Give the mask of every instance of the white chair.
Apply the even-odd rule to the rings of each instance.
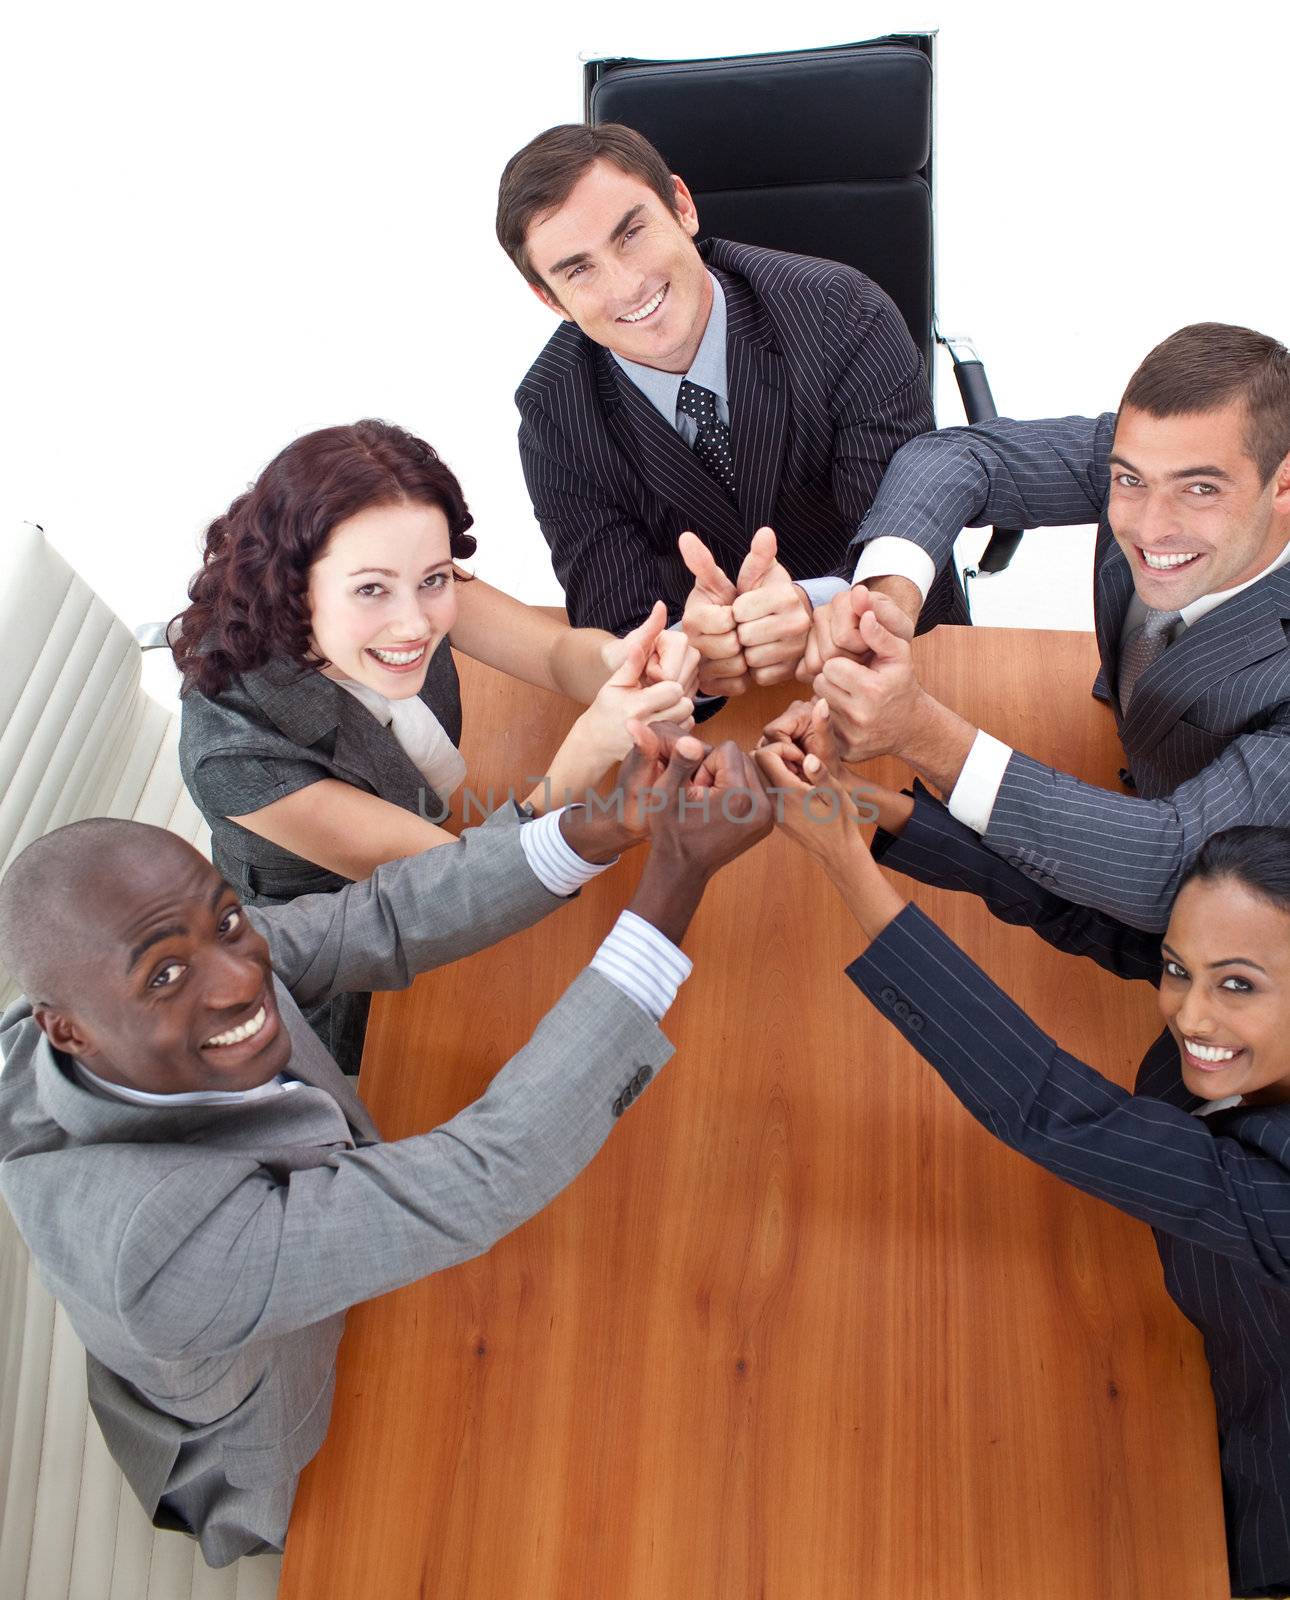
[[[8,1210],[0,1202],[0,1596],[5,1600],[274,1600],[281,1560],[258,1556],[218,1571],[208,1569],[192,1539],[154,1530],[110,1456],[87,1402],[84,1353],[64,1313],[40,1283]],[[131,817],[170,828],[209,853],[209,833],[182,785],[177,758],[178,715],[142,691],[140,647],[128,628],[50,546],[39,529],[28,525],[0,538],[0,871],[29,841],[59,825],[92,815]],[[0,971],[0,1007],[16,997],[12,979]]]

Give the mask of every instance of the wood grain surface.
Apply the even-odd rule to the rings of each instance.
[[[685,943],[696,969],[664,1025],[678,1052],[581,1177],[545,1211],[482,1258],[350,1312],[328,1442],[303,1477],[286,1554],[281,1600],[928,1600],[1210,1600],[1227,1595],[1215,1427],[1199,1336],[1167,1300],[1149,1230],[1041,1172],[988,1136],[842,974],[861,943],[831,887],[802,854],[776,834],[713,882]],[[640,851],[539,927],[375,1002],[361,1088],[387,1138],[438,1125],[479,1094],[591,955],[633,888]],[[1121,759],[1110,713],[1090,698],[1096,650],[1084,634],[944,627],[917,644],[921,674],[932,691],[1027,752],[1110,787]],[[1064,1044],[1126,1085],[1157,1027],[1153,996],[990,920],[976,903],[898,881]],[[474,786],[540,772],[576,708],[462,660],[467,756]],[[793,692],[782,688],[737,699],[701,731],[749,745]]]

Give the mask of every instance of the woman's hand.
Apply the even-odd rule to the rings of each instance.
[[[799,702],[767,729],[784,728],[793,735],[768,743],[766,734],[753,754],[767,782],[777,791],[776,825],[823,863],[846,860],[858,849],[868,854],[860,828],[873,819],[871,810],[862,814],[858,802],[865,798],[857,782],[845,771],[830,727],[827,703],[820,701],[814,704]]]
[[[859,812],[861,823],[876,823],[888,833],[898,836],[913,813],[914,802],[910,796],[866,780],[860,781],[845,773],[829,721],[829,707],[824,700],[794,701],[764,728],[758,748],[779,747],[780,755],[790,769],[802,777],[805,758],[812,756],[842,773],[843,783]]]
[[[577,719],[552,763],[548,779],[550,805],[562,803],[567,799],[582,799],[587,790],[595,786],[608,769],[626,757],[634,744],[626,723],[630,721],[673,723],[685,731],[693,726],[693,704],[680,682],[671,679],[644,684],[645,667],[655,649],[666,620],[666,607],[658,601],[646,622],[625,637],[621,661],[586,711]],[[529,799],[541,810],[543,802],[536,794]]]
[[[854,795],[847,790],[856,783],[844,769],[831,728],[827,703],[820,700],[812,707],[802,737],[805,748],[793,742],[762,745],[753,753],[775,804],[776,825],[817,859],[834,882],[868,939],[875,939],[906,905],[873,861],[861,830],[862,823],[873,818],[860,812],[868,791],[856,785]]]
[[[681,629],[668,629],[664,624],[658,633],[651,651],[646,659],[642,679],[644,684],[674,682],[680,685],[684,696],[692,700],[697,691],[701,658],[699,652]],[[632,635],[619,639],[609,639],[601,647],[602,658],[608,671],[613,674],[624,664]],[[657,603],[645,626],[652,626],[661,601]]]

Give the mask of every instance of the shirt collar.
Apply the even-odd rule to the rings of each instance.
[[[681,382],[685,379],[709,390],[724,404],[727,400],[726,352],[727,338],[727,311],[724,291],[716,276],[708,271],[713,288],[713,300],[708,320],[698,351],[686,374],[667,373],[626,359],[615,352],[609,352],[628,378],[651,402],[671,426],[676,426],[677,403]]]
[[[1290,541],[1272,562],[1252,578],[1238,585],[1216,593],[1202,596],[1181,609],[1180,614],[1185,625],[1190,628],[1205,615],[1290,561]]]
[[[207,1106],[240,1104],[275,1096],[283,1091],[298,1087],[298,1081],[279,1074],[264,1084],[244,1091],[192,1091],[163,1094],[144,1091],[103,1080],[75,1058],[71,1058],[72,1071],[81,1085],[95,1093],[134,1104],[150,1106],[167,1106],[188,1105]]]

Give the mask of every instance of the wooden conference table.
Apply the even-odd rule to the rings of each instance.
[[[713,881],[685,943],[696,967],[664,1025],[678,1052],[581,1177],[549,1208],[482,1258],[351,1311],[328,1442],[303,1477],[286,1553],[281,1600],[985,1600],[1208,1600],[1227,1594],[1214,1419],[1199,1336],[1167,1300],[1149,1231],[1033,1167],[988,1136],[842,974],[861,942],[829,884],[789,842],[775,834]],[[361,1088],[387,1138],[428,1130],[475,1098],[593,953],[636,882],[640,851],[539,927],[375,1002]],[[916,645],[924,683],[1001,736],[1094,782],[1114,787],[1120,759],[1110,713],[1088,694],[1097,664],[1092,638],[1078,633],[943,628]],[[1126,1084],[1156,1027],[1153,995],[990,920],[976,903],[898,881],[1066,1046]],[[569,703],[462,660],[467,756],[475,789],[541,772],[572,715]],[[702,731],[748,745],[793,693],[785,687],[735,700]]]

